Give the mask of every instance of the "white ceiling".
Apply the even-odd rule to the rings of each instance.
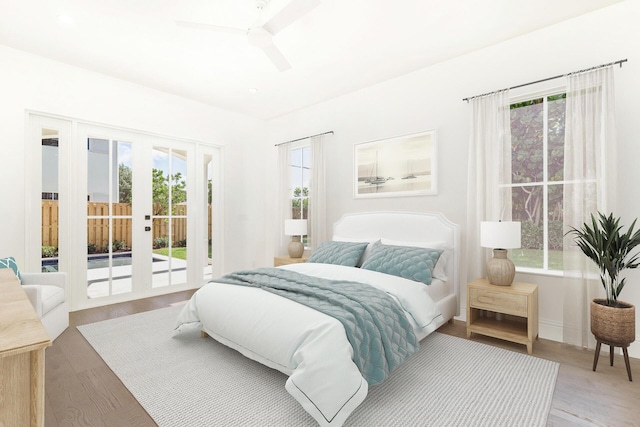
[[[192,21],[228,27],[249,28],[256,18],[255,0],[0,0],[0,43],[11,47],[262,119],[271,118],[533,31],[615,3],[619,0],[325,0],[301,18],[275,35],[273,41],[293,67],[280,73],[260,49],[249,45],[243,36],[181,27],[175,21]],[[261,16],[266,20],[291,0],[271,0]],[[65,25],[57,20],[58,15],[69,15],[75,22]]]

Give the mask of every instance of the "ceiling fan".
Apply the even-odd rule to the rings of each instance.
[[[262,22],[261,15],[270,0],[256,0],[256,5],[258,16],[254,25],[247,29],[243,29],[220,26],[204,23],[181,21],[176,21],[176,25],[189,28],[201,29],[210,31],[231,33],[245,36],[250,45],[260,48],[280,72],[290,69],[291,65],[273,42],[273,36],[306,14],[311,10],[320,4],[320,0],[292,0],[265,22]]]

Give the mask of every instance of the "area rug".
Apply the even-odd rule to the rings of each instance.
[[[182,307],[176,306],[81,326],[80,331],[160,427],[187,426],[313,426],[317,424],[284,389],[286,375],[265,367],[218,343],[212,338],[201,338],[198,329],[187,328],[174,335],[174,321]],[[560,365],[554,362],[435,332],[422,341],[420,351],[414,355],[382,384],[370,388],[366,399],[347,420],[346,426],[545,426]]]

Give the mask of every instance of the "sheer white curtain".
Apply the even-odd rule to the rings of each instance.
[[[284,255],[288,253],[288,245],[292,239],[288,236],[284,235],[284,223],[286,219],[291,219],[292,215],[291,200],[291,152],[291,144],[287,143],[278,146],[278,182],[277,205],[277,223],[275,228],[277,233],[276,238],[276,255]]]
[[[325,158],[326,142],[329,135],[319,135],[311,138],[310,142],[311,150],[311,173],[309,197],[308,228],[312,248],[315,248],[324,241],[330,239],[326,222],[326,175]]]
[[[615,168],[616,156],[613,67],[609,66],[594,70],[568,75],[567,83],[564,165],[564,206],[563,217],[565,233],[571,227],[579,228],[600,210],[607,213],[615,209]],[[601,287],[597,270],[592,261],[588,260],[574,243],[572,237],[569,235],[564,237],[563,248],[564,282],[563,342],[592,349],[596,344],[590,331],[589,306],[591,299],[598,296]]]
[[[467,278],[461,277],[466,281],[486,276],[484,267],[491,252],[480,247],[480,221],[511,220],[511,192],[509,187],[500,187],[501,184],[509,184],[511,180],[511,141],[509,99],[508,89],[488,95],[475,98],[470,101],[472,108],[470,131],[468,167],[467,222],[467,272]]]

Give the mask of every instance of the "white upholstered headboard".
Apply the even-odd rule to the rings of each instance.
[[[442,213],[436,212],[366,212],[346,214],[334,224],[333,236],[362,241],[372,241],[383,238],[391,240],[407,242],[423,242],[444,241],[453,249],[451,262],[447,263],[445,270],[447,276],[453,280],[453,287],[455,294],[459,297],[459,271],[460,245],[459,226],[448,220]]]

